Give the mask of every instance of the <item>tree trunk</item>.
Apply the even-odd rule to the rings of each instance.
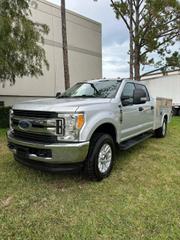
[[[133,4],[132,0],[129,1],[130,18],[130,28],[129,32],[130,36],[130,79],[134,80],[132,79],[134,79],[134,75],[133,68],[134,60],[133,62],[134,55],[133,50],[134,52],[133,45]]]
[[[134,47],[135,45],[134,54],[134,68],[135,76],[135,80],[139,81],[140,79],[140,48],[139,44],[140,46],[139,33],[139,16],[140,18],[139,10],[139,6],[140,0],[136,0],[135,9],[136,20],[135,27],[135,42]]]
[[[135,80],[140,81],[140,64],[139,57],[140,51],[139,50],[139,46],[136,45],[135,47],[134,62],[134,66],[135,76]]]
[[[66,15],[65,0],[61,0],[61,12],[62,28],[62,32],[63,48],[63,58],[64,72],[65,88],[66,89],[68,89],[70,86],[70,82],[69,67],[68,54],[67,37],[66,20]]]

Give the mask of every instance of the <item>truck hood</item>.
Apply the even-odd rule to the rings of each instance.
[[[73,112],[77,111],[79,107],[81,107],[89,105],[94,105],[107,103],[111,101],[111,99],[102,99],[94,98],[96,99],[84,98],[62,98],[58,99],[54,98],[51,99],[49,98],[45,99],[40,99],[36,100],[28,101],[14,105],[12,109],[21,110],[47,111],[58,112]]]

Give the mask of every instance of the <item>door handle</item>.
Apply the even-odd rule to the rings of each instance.
[[[139,111],[143,111],[145,109],[143,107],[139,107]]]

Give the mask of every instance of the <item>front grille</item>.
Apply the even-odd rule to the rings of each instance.
[[[37,128],[45,128],[45,126],[44,125],[31,122],[32,124],[33,129],[34,127]],[[18,126],[19,122],[20,121],[16,119],[12,119],[12,122],[13,126]],[[53,127],[51,126],[46,126],[49,127]]]
[[[57,141],[57,137],[52,135],[43,135],[24,132],[19,131],[15,130],[13,132],[14,137],[21,140],[25,140],[34,142],[47,143],[56,143]]]
[[[18,139],[28,141],[42,143],[57,143],[57,136],[63,136],[64,132],[65,122],[63,118],[58,118],[58,113],[54,112],[35,111],[21,110],[13,110],[13,113],[11,117],[11,124],[13,131],[14,137]],[[23,122],[27,123],[24,128]]]
[[[57,118],[58,116],[59,115],[55,112],[51,112],[39,111],[35,111],[19,110],[14,110],[13,112],[15,116],[25,117],[40,118],[48,119],[51,118]]]

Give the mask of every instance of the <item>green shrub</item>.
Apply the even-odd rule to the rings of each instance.
[[[9,109],[11,108],[0,108],[0,128],[8,128],[9,124]]]

